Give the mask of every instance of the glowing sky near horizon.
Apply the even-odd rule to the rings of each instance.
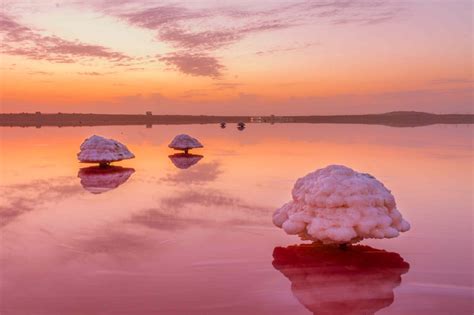
[[[464,113],[471,112],[473,95],[472,30],[473,5],[471,0],[435,1],[427,0],[397,1],[367,0],[361,1],[309,0],[287,1],[184,1],[104,0],[44,2],[39,0],[21,1],[3,0],[0,15],[1,112],[19,112],[23,111],[141,113],[147,110],[159,113],[198,114],[321,114],[386,112],[396,110],[416,110],[442,113],[455,112]]]

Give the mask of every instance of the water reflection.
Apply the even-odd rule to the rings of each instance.
[[[220,163],[215,161],[208,163],[202,163],[185,172],[177,171],[172,172],[167,174],[160,180],[168,184],[177,185],[184,183],[190,184],[201,185],[214,182],[223,172],[220,166]]]
[[[70,259],[75,259],[87,255],[97,255],[103,258],[107,257],[113,261],[116,257],[122,259],[146,255],[147,251],[154,249],[155,243],[151,236],[136,230],[132,229],[125,225],[109,225],[98,228],[97,230],[91,229],[76,235],[67,243],[61,244],[65,248],[64,255]]]
[[[94,194],[98,194],[106,192],[115,189],[127,181],[130,177],[135,171],[133,168],[125,168],[118,166],[110,166],[105,168],[97,166],[93,166],[91,167],[81,168],[78,173],[78,176],[81,180],[81,184],[84,189]]]
[[[202,188],[198,190],[194,189],[173,192],[168,196],[161,199],[157,207],[146,209],[134,214],[127,223],[132,223],[154,229],[163,230],[174,230],[190,228],[194,226],[206,227],[233,226],[258,226],[260,227],[271,224],[268,219],[268,214],[272,210],[268,207],[263,206],[256,203],[250,203],[239,197],[234,196],[218,190]]]
[[[316,303],[329,299],[316,295],[317,291],[328,292],[326,285],[299,278],[306,266],[295,258],[287,262],[285,273],[294,272],[291,281],[271,266],[273,247],[291,239],[274,228],[270,218],[275,208],[287,201],[296,176],[331,163],[348,164],[376,175],[392,188],[416,229],[387,243],[413,265],[395,292],[395,303],[375,314],[472,314],[472,251],[466,250],[472,243],[472,126],[395,129],[377,126],[282,124],[269,125],[253,124],[243,132],[238,132],[233,122],[223,130],[216,125],[189,125],[189,132],[206,140],[210,155],[185,171],[174,167],[168,157],[167,140],[182,130],[183,126],[154,126],[146,131],[143,127],[109,127],[104,131],[112,137],[122,139],[136,151],[142,172],[137,169],[128,181],[117,189],[101,195],[92,195],[80,185],[74,156],[81,139],[97,131],[95,127],[25,129],[3,128],[0,185],[0,234],[0,314],[7,314],[237,314],[311,314],[290,290],[292,281],[300,301],[316,310]],[[322,278],[329,283],[347,283],[342,276],[339,282],[324,272]],[[307,275],[316,277],[309,258]],[[390,295],[398,279],[387,284]],[[281,256],[277,256],[278,267],[284,270]],[[347,297],[347,290],[342,290],[335,297]],[[302,292],[315,293],[302,299]],[[446,215],[446,209],[453,209],[453,215]],[[313,285],[301,290],[305,282]]]
[[[82,190],[74,183],[73,178],[67,177],[52,177],[47,179],[35,180],[28,182],[9,185],[0,185],[0,228],[7,225],[22,215],[47,206],[53,203],[57,203],[65,199],[81,194]]]
[[[394,300],[393,290],[401,284],[401,275],[407,273],[409,269],[409,265],[399,254],[360,245],[354,246],[347,250],[341,250],[336,247],[305,245],[283,247],[275,247],[273,254],[273,266],[282,273],[290,280],[293,294],[306,308],[315,314],[331,314],[364,315],[373,314],[379,310],[392,304]]]
[[[185,153],[178,153],[176,154],[170,155],[169,158],[176,167],[180,169],[187,169],[199,162],[203,157],[202,155],[189,154]]]

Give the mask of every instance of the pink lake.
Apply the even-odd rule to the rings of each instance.
[[[232,125],[223,130],[216,125],[194,125],[141,127],[19,128],[1,128],[0,259],[0,313],[37,315],[184,314],[473,314],[473,160],[472,125],[440,125],[412,128],[354,125],[250,124],[241,132]],[[393,240],[364,240],[354,251],[344,254],[328,251],[308,252],[307,246],[289,247],[306,243],[273,226],[271,219],[273,211],[289,200],[295,180],[328,164],[342,164],[377,177],[391,190],[404,217],[411,223],[412,229]],[[137,158],[118,163],[114,173],[104,175],[77,162],[76,155],[82,140],[93,134],[114,138],[126,144]],[[169,156],[175,153],[166,145],[178,133],[188,133],[198,138],[206,146],[193,152],[202,156],[184,166]]]

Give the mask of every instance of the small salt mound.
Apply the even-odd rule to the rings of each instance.
[[[87,139],[82,143],[80,147],[80,151],[77,155],[79,161],[85,163],[94,163],[107,164],[111,162],[134,158],[134,154],[130,152],[126,146],[119,142],[115,140],[111,139],[107,139],[100,136],[94,135]]]
[[[181,134],[176,136],[168,146],[168,147],[172,148],[176,150],[182,150],[186,152],[191,149],[196,148],[202,148],[203,146],[197,139],[190,136],[186,134]]]
[[[273,223],[277,226],[283,228],[286,233],[298,235],[302,238],[325,244],[333,244],[356,243],[365,238],[393,238],[398,236],[400,232],[408,231],[410,227],[409,223],[403,219],[396,207],[395,199],[389,190],[380,182],[371,175],[357,172],[347,167],[338,165],[332,165],[308,174],[304,177],[297,180],[292,191],[293,200],[276,210],[273,216]]]

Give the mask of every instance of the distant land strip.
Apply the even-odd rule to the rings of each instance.
[[[0,113],[0,126],[7,127],[35,127],[40,128],[44,126],[61,127],[129,125],[143,125],[150,128],[154,125],[203,124],[234,123],[294,123],[323,124],[370,124],[397,127],[413,127],[437,124],[474,124],[474,114],[437,114],[409,111],[399,111],[381,114],[349,115],[273,116],[221,116],[199,115],[153,115],[150,111],[143,115],[109,114],[53,113]]]

